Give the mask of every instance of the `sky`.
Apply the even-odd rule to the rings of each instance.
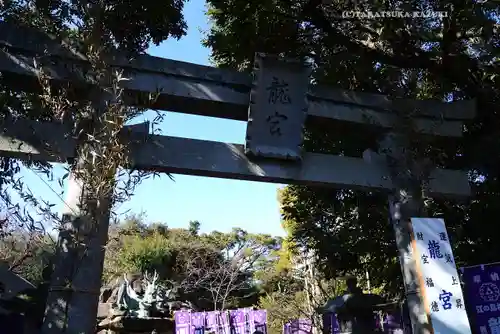
[[[283,236],[284,232],[280,223],[279,205],[277,201],[277,189],[283,185],[180,175],[175,175],[172,182],[166,175],[158,179],[144,181],[138,188],[131,200],[121,205],[116,211],[123,213],[145,213],[148,221],[165,223],[171,228],[187,227],[190,220],[200,220],[202,233],[215,230],[226,232],[237,226],[253,233],[264,233]],[[161,128],[163,135],[243,144],[246,130],[246,123],[237,121],[167,112]],[[148,51],[150,55],[204,65],[209,65],[210,50],[200,45],[204,33],[209,27],[208,20],[205,16],[205,3],[201,0],[193,0],[186,3],[184,14],[188,27],[187,35],[180,40],[168,40],[157,47],[153,46]],[[56,205],[55,210],[61,211],[66,206],[63,193],[67,184],[61,187],[57,181],[65,172],[64,167],[56,165],[53,170],[54,181],[31,170],[24,169],[20,172],[24,181],[36,196]],[[152,119],[156,116],[155,111],[148,111],[133,123]]]

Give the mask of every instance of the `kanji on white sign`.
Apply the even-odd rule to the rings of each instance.
[[[414,257],[417,262],[417,270],[421,278],[421,289],[430,317],[434,333],[449,334],[472,334],[465,307],[463,295],[456,266],[454,260],[451,246],[443,219],[429,218],[411,218],[415,246]]]
[[[256,53],[252,87],[250,95],[249,116],[247,126],[245,152],[255,156],[291,160],[300,160],[303,135],[303,128],[308,108],[307,95],[309,83],[309,77],[311,70],[310,66],[301,61],[286,59]]]

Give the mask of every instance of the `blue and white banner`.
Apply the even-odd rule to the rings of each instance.
[[[411,218],[414,257],[420,281],[422,296],[435,334],[472,334],[464,303],[464,299],[455,262],[445,224],[443,219],[431,218]]]

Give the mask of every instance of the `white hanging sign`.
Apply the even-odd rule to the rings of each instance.
[[[419,278],[423,300],[435,334],[472,334],[465,308],[463,294],[460,283],[459,278],[445,224],[443,219],[433,218],[411,218],[413,252]]]

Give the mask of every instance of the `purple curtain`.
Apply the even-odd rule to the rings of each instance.
[[[237,310],[223,311],[201,312],[178,311],[174,314],[176,334],[204,334],[211,332],[218,334],[252,334],[259,332],[258,334],[267,334],[267,312],[264,310],[238,309]]]
[[[176,334],[190,334],[191,322],[191,314],[190,312],[182,311],[178,311],[174,313],[175,326],[176,330]]]
[[[312,323],[310,319],[297,319],[289,322],[284,325],[284,334],[311,334],[312,330]]]

